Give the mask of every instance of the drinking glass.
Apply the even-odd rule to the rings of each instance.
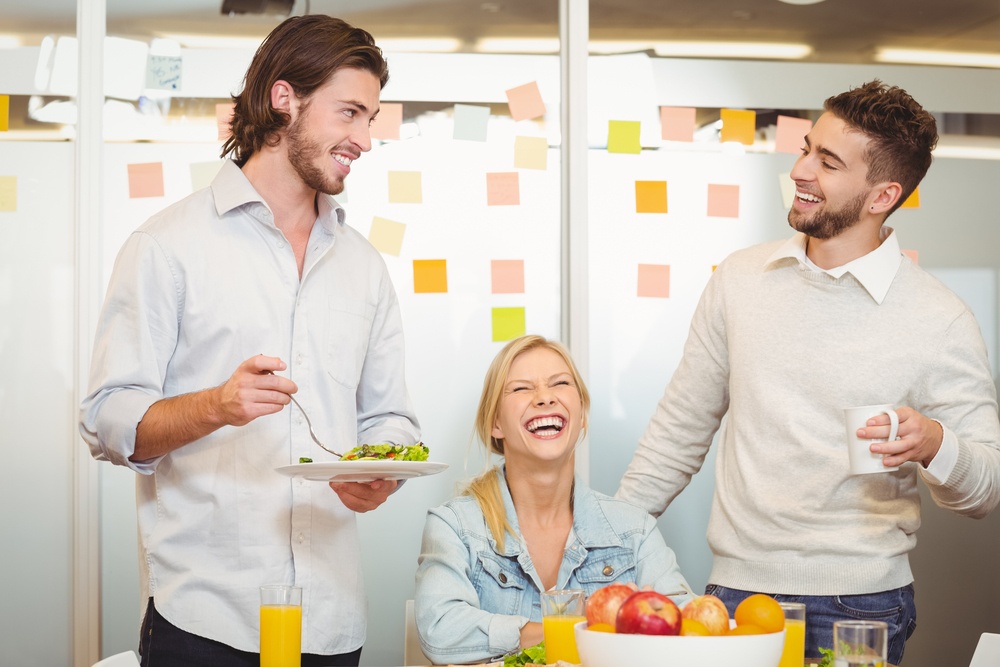
[[[301,667],[301,610],[302,588],[284,585],[266,585],[260,587],[260,667]]]
[[[778,667],[802,667],[804,663],[806,609],[804,603],[790,602],[781,602],[780,605],[785,615],[785,635],[783,651]]]
[[[874,621],[837,621],[833,626],[834,660],[835,667],[885,667],[887,659],[887,648],[888,630],[886,622]]]
[[[574,626],[585,619],[585,591],[577,589],[568,589],[542,592],[541,601],[546,658],[546,664],[553,664],[560,660],[576,664],[580,663],[575,640]]]

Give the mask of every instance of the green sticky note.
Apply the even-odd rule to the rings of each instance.
[[[497,342],[509,341],[526,333],[525,311],[524,307],[501,307],[492,309],[492,341]]]

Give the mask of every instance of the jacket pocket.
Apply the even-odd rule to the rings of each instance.
[[[479,553],[472,580],[479,595],[481,608],[496,613],[511,615],[520,614],[521,602],[525,591],[528,586],[528,580],[515,561],[497,557],[487,553]]]
[[[594,586],[602,586],[617,581],[634,581],[636,567],[635,554],[632,549],[620,547],[613,547],[609,548],[593,549],[588,552],[585,562],[576,571],[575,577],[584,587]]]

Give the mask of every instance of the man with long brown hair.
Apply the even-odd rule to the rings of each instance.
[[[81,408],[81,430],[95,457],[136,470],[142,592],[147,603],[139,642],[143,665],[258,665],[258,587],[264,584],[295,584],[303,589],[302,665],[357,665],[365,635],[365,598],[354,512],[370,511],[385,502],[397,482],[329,483],[333,490],[278,475],[274,469],[307,457],[327,457],[310,439],[309,423],[290,398],[294,393],[324,441],[345,451],[356,443],[415,443],[420,432],[404,383],[404,347],[398,303],[381,255],[359,234],[345,224],[345,212],[331,196],[341,192],[353,162],[372,147],[369,132],[389,70],[370,34],[329,16],[304,16],[283,21],[261,44],[248,70],[243,91],[236,95],[231,135],[221,152],[234,158],[224,163],[213,183],[152,217],[132,234],[120,251],[97,332],[90,391]]]

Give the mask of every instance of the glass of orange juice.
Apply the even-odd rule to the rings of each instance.
[[[577,589],[568,589],[541,592],[541,605],[543,620],[543,631],[547,664],[553,664],[560,660],[572,663],[580,663],[575,640],[574,627],[578,622],[585,621],[585,591]]]
[[[260,667],[301,667],[301,627],[302,615],[301,610],[302,588],[284,585],[266,585],[260,587]]]
[[[781,602],[780,604],[785,616],[785,637],[782,655],[778,667],[801,667],[804,663],[805,629],[806,609],[804,603],[790,602]]]

